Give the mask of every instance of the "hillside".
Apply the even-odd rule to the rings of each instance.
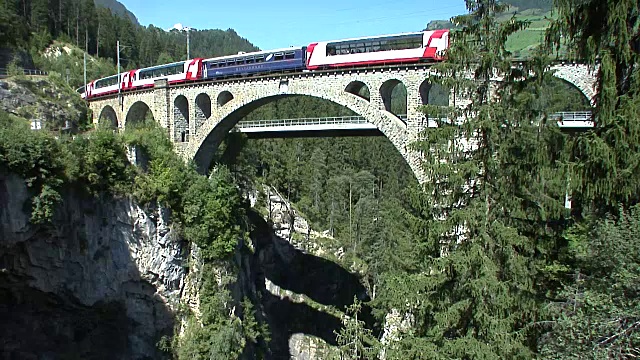
[[[125,16],[129,18],[134,24],[139,25],[137,17],[123,5],[123,4],[116,0],[94,0],[95,5],[103,7],[111,10],[113,14],[115,14],[123,17]]]
[[[509,10],[498,19],[505,22],[514,16],[521,20],[527,20],[531,22],[527,29],[517,32],[509,36],[506,46],[516,57],[528,57],[543,39],[545,31],[549,25],[550,20],[554,16],[551,11],[553,6],[553,0],[505,0],[504,2],[510,5]],[[455,25],[448,20],[433,20],[426,25],[425,30],[432,30],[445,28],[456,29]]]

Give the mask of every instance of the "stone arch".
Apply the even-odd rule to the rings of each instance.
[[[232,93],[226,90],[220,93],[217,98],[217,103],[219,107],[221,107],[228,103],[230,101],[234,99],[234,97]]]
[[[565,109],[558,109],[556,105],[556,111],[581,111],[590,110],[593,105],[592,100],[588,98],[582,90],[576,86],[576,84],[559,77],[553,77],[551,78],[560,84],[549,83],[548,85],[553,90],[555,90],[555,94],[561,93],[564,99],[561,102],[569,102],[571,103],[566,105],[574,109],[563,108]],[[557,89],[558,85],[562,86],[562,89]]]
[[[195,112],[195,131],[197,132],[204,122],[208,120],[211,116],[212,111],[211,110],[211,99],[207,93],[201,93],[196,96],[195,103],[196,103]]]
[[[148,121],[154,121],[155,117],[152,110],[150,108],[145,102],[141,101],[137,101],[130,106],[127,112],[125,123],[125,127],[129,127],[144,123]]]
[[[189,104],[187,98],[183,95],[178,95],[174,100],[174,109],[173,113],[174,121],[174,141],[179,142],[188,142],[189,134]]]
[[[563,64],[551,67],[555,77],[559,78],[573,85],[580,90],[589,101],[591,106],[595,106],[597,86],[597,74],[599,70],[599,65],[591,69],[588,65],[580,64]]]
[[[369,88],[364,82],[355,80],[351,82],[346,86],[345,91],[352,94],[360,97],[368,101],[370,101],[370,90]]]
[[[450,102],[450,91],[441,85],[440,84],[432,83],[427,79],[420,84],[419,91],[422,105],[449,106]]]
[[[397,79],[388,79],[380,86],[380,94],[384,105],[384,109],[400,118],[407,115],[407,90],[405,84],[401,81]]]
[[[215,119],[211,119],[204,124],[197,136],[184,153],[185,158],[189,160],[193,159],[200,172],[206,172],[211,162],[215,151],[226,135],[238,121],[255,109],[279,97],[284,97],[294,95],[305,95],[328,100],[345,107],[365,118],[369,122],[375,125],[393,144],[407,162],[419,180],[425,177],[420,167],[420,161],[415,154],[407,149],[407,126],[393,114],[378,108],[377,104],[372,104],[365,99],[347,94],[339,88],[335,89],[328,89],[315,86],[299,87],[295,93],[287,94],[282,94],[274,87],[252,92],[217,114]]]
[[[98,120],[98,124],[107,128],[112,129],[118,129],[119,125],[116,113],[112,106],[107,105],[102,108]]]

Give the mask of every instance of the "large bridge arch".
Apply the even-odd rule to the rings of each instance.
[[[562,65],[558,65],[552,66],[550,70],[553,71],[554,76],[573,85],[581,91],[590,102],[591,106],[595,106],[597,89],[597,74],[599,70],[599,67],[593,67],[583,64],[574,64],[568,65],[564,64]]]
[[[319,98],[341,105],[362,116],[369,122],[375,125],[391,142],[406,160],[419,179],[420,169],[416,162],[409,161],[409,152],[406,147],[407,131],[406,125],[392,113],[382,109],[359,96],[345,91],[346,85],[332,89],[325,89],[309,86],[301,87],[286,93],[281,92],[279,87],[272,88],[269,92],[259,91],[248,92],[231,100],[204,124],[185,152],[185,157],[193,160],[201,172],[205,172],[209,165],[217,148],[226,135],[240,119],[253,110],[265,104],[280,98],[295,95],[301,95]]]

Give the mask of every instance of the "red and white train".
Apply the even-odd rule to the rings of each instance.
[[[314,71],[324,69],[348,67],[358,67],[388,64],[404,64],[442,61],[449,46],[449,30],[435,30],[400,34],[365,37],[313,43],[307,46],[249,53],[205,59],[199,58],[135,70],[92,81],[78,90],[85,99],[113,94],[118,92],[153,87],[156,80],[165,78],[169,84],[216,79],[234,76],[246,76],[283,71]]]

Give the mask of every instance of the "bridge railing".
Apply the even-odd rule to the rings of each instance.
[[[284,119],[272,120],[243,120],[237,123],[236,127],[241,128],[277,127],[300,126],[326,125],[357,124],[368,124],[368,122],[363,116],[346,116],[342,117],[333,117],[311,118]]]
[[[551,114],[549,118],[555,119],[559,121],[592,121],[592,111],[576,111],[574,112],[559,112]]]
[[[22,69],[23,75],[31,76],[42,75],[48,75],[48,72],[46,71],[41,70],[37,69]],[[5,77],[9,76],[9,70],[6,68],[0,68],[0,77]]]
[[[243,120],[237,123],[236,128],[251,128],[274,127],[302,126],[356,124],[367,124],[368,122],[363,116],[344,116],[342,117],[326,117],[304,118],[287,119],[265,120]],[[559,112],[551,114],[549,117],[558,121],[559,127],[593,127],[591,111],[579,111],[575,112]],[[438,119],[432,118],[427,118],[429,126],[435,126]],[[404,120],[407,116],[402,114],[397,116]]]

